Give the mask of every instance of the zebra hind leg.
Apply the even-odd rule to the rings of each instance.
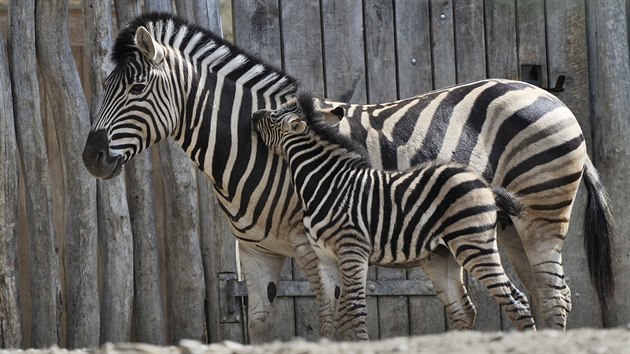
[[[462,268],[457,262],[449,250],[444,247],[440,247],[430,253],[429,257],[422,261],[421,266],[434,285],[438,297],[445,307],[449,324],[449,328],[460,330],[468,330],[472,328],[476,317],[477,312],[473,303],[468,294],[462,278],[463,273]]]
[[[447,244],[456,259],[465,270],[485,287],[489,293],[500,305],[518,330],[535,330],[535,323],[528,300],[524,293],[518,290],[507,276],[501,262],[497,247],[496,232],[493,230],[480,233],[471,234],[450,240]]]

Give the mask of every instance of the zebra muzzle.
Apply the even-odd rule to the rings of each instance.
[[[89,172],[96,177],[104,179],[109,179],[119,175],[122,169],[123,161],[122,156],[114,156],[109,153],[109,148],[107,134],[105,130],[91,131],[87,139],[82,156],[84,164]]]

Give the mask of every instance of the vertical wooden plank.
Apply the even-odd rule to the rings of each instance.
[[[319,1],[282,0],[282,39],[284,55],[284,70],[289,74],[299,80],[301,89],[310,90],[314,95],[325,96],[324,77],[322,35],[320,10]]]
[[[0,223],[0,276],[2,283],[0,290],[0,348],[8,348],[17,349],[22,348],[23,340],[22,323],[18,299],[17,239],[16,229],[18,217],[18,168],[16,135],[15,128],[11,84],[9,72],[9,63],[2,38],[0,38],[0,85],[1,89],[0,96],[0,150],[2,161],[0,165]]]
[[[454,4],[455,30],[456,56],[457,78],[457,83],[466,83],[486,78],[486,62],[484,21],[483,17],[484,13],[483,0],[468,0],[466,1],[456,0]]]
[[[452,0],[431,0],[431,18],[432,50],[434,70],[434,88],[438,89],[456,84],[456,73],[455,54],[453,8]]]
[[[608,1],[587,1],[587,8],[589,59],[589,76],[591,81],[593,138],[593,161],[602,176],[602,181],[611,194],[611,205],[617,216],[616,221],[619,234],[612,246],[613,267],[615,284],[614,298],[604,310],[604,326],[624,326],[630,319],[630,307],[628,301],[630,294],[630,220],[623,214],[630,202],[630,192],[627,187],[630,183],[630,146],[627,137],[630,133],[630,121],[627,116],[630,111],[630,61],[626,6],[623,0],[612,0]]]
[[[282,67],[282,48],[280,34],[280,10],[278,0],[265,0],[252,2],[243,0],[235,0],[233,4],[234,34],[235,43],[248,52],[262,59],[265,63],[280,68]],[[295,336],[295,323],[294,302],[293,298],[281,297],[275,300],[273,306],[275,312],[272,316],[276,338],[283,340],[288,340]],[[281,280],[292,280],[291,262],[288,258],[281,272]]]
[[[30,333],[31,337],[30,346],[40,348],[58,344],[58,315],[60,309],[59,256],[57,249],[57,240],[53,223],[52,189],[41,115],[39,83],[37,72],[34,14],[35,10],[35,2],[31,0],[12,4],[10,9],[12,26],[9,52],[13,90],[13,99],[18,147],[21,155],[22,169],[29,172],[23,175],[25,200],[28,223],[28,232],[24,234],[26,239],[30,239],[30,261],[30,274],[31,318],[25,318],[25,330],[27,320],[30,320]],[[24,278],[23,270],[19,277]]]
[[[47,93],[50,97],[62,154],[62,160],[64,175],[64,200],[73,208],[65,208],[66,261],[67,279],[68,346],[72,348],[98,345],[99,331],[99,311],[97,280],[97,240],[94,232],[97,228],[96,211],[96,189],[94,179],[85,168],[81,159],[81,154],[89,127],[89,114],[82,90],[77,70],[70,50],[67,27],[68,12],[67,1],[36,2],[36,36],[37,54],[40,70],[45,81]],[[54,67],[59,70],[47,70]]]
[[[309,90],[315,95],[324,96],[325,90],[323,72],[323,59],[320,8],[318,1],[283,0],[281,10],[283,55],[284,59],[284,70],[291,75],[298,79],[302,90]],[[296,297],[295,301],[296,335],[309,340],[316,340],[320,338],[318,304],[315,297]],[[294,261],[293,270],[293,280],[305,280],[305,276]]]
[[[373,103],[387,102],[397,99],[395,44],[394,13],[393,3],[376,0],[365,0],[364,7],[365,42],[368,102]],[[380,338],[387,338],[402,335],[409,333],[409,317],[400,315],[408,312],[408,305],[407,298],[403,296],[379,296],[377,300]],[[406,279],[406,273],[405,269],[381,268],[376,268],[376,278],[380,280],[391,279]],[[368,132],[368,140],[374,139],[378,141],[379,137],[373,132]],[[369,315],[374,318],[374,313]]]
[[[397,79],[399,98],[407,98],[431,90],[433,86],[431,52],[426,49],[431,47],[430,28],[430,13],[428,0],[395,0],[396,47],[398,74]]]
[[[330,0],[322,0],[322,14],[326,86],[326,94],[328,98],[346,102],[365,103],[367,99],[365,67],[365,57],[363,35],[363,22],[362,3],[358,1]]]
[[[547,77],[547,63],[545,21],[545,0],[520,0],[516,2],[517,6],[518,55],[520,79],[524,81],[529,81],[528,78],[537,73],[541,80],[539,84],[543,87],[548,87],[549,83]],[[524,72],[523,65],[540,65],[542,70],[538,73]]]
[[[486,48],[487,71],[488,77],[495,78],[518,79],[517,41],[516,32],[516,11],[514,1],[510,0],[501,0],[499,1],[486,1],[484,6],[485,18]]]
[[[558,75],[566,75],[565,91],[556,94],[571,110],[578,120],[583,131],[587,149],[592,150],[592,133],[591,128],[587,44],[585,40],[586,36],[585,3],[567,0],[547,0],[546,5],[546,26],[549,85],[553,86]],[[568,235],[563,247],[563,262],[566,281],[572,292],[572,299],[573,307],[568,319],[567,328],[590,327],[602,327],[602,312],[590,279],[584,247],[583,222],[586,203],[586,189],[581,185],[573,209]]]

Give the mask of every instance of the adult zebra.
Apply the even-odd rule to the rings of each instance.
[[[334,280],[329,269],[318,269],[317,258],[303,234],[302,212],[288,180],[282,159],[270,153],[251,130],[251,113],[260,108],[273,109],[295,94],[297,84],[289,76],[262,63],[207,31],[166,14],[147,14],[136,18],[119,33],[111,53],[115,68],[105,82],[106,92],[86,144],[83,156],[86,166],[93,175],[104,179],[116,176],[124,163],[151,145],[171,135],[214,184],[216,195],[231,223],[231,230],[239,241],[242,269],[247,281],[249,308],[249,331],[252,341],[270,340],[271,326],[266,325],[273,310],[273,297],[268,297],[267,288],[278,282],[281,267],[285,256],[295,257],[320,300],[320,329],[323,335],[332,335],[332,307],[334,303]],[[342,131],[367,147],[374,167],[405,168],[432,158],[454,159],[484,173],[488,180],[524,195],[535,208],[528,222],[508,228],[501,236],[519,275],[533,295],[550,326],[564,327],[570,306],[569,293],[563,278],[560,249],[567,229],[572,204],[583,169],[592,203],[587,216],[600,222],[587,230],[587,246],[593,278],[602,300],[606,299],[612,286],[609,253],[610,222],[604,190],[586,154],[581,131],[571,112],[557,99],[532,86],[515,82],[489,80],[442,90],[405,100],[379,105],[351,105],[320,100],[320,105],[343,106],[349,118],[340,125]],[[448,270],[436,268],[433,282],[448,282]],[[530,172],[535,172],[541,179],[532,179]]]

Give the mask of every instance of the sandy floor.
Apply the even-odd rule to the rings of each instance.
[[[160,347],[142,344],[107,344],[97,350],[76,350],[72,353],[223,353],[246,354],[270,353],[281,354],[302,354],[315,353],[319,354],[416,353],[497,353],[524,354],[547,353],[576,354],[586,353],[599,354],[630,354],[630,327],[604,330],[598,329],[582,329],[565,332],[551,331],[542,331],[535,333],[503,332],[450,332],[445,334],[414,337],[404,337],[366,343],[330,343],[322,342],[316,343],[299,340],[283,343],[279,342],[256,346],[246,346],[236,343],[228,342],[204,345],[194,341],[183,341],[179,346],[167,347]],[[48,350],[29,350],[16,352],[39,353],[68,353],[70,352],[55,348]],[[0,353],[9,353],[9,351],[0,351]]]

